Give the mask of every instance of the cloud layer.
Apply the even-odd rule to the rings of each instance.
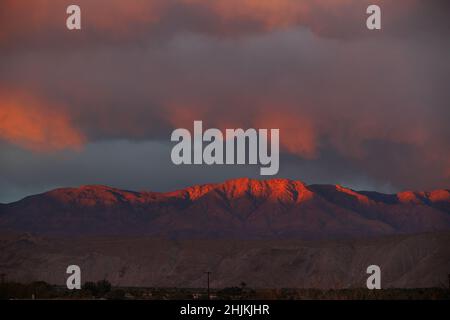
[[[32,0],[25,3],[6,0],[0,3],[0,136],[5,152],[18,147],[37,158],[43,152],[61,167],[73,167],[73,154],[60,157],[61,150],[78,150],[85,159],[93,159],[93,146],[121,141],[121,154],[128,154],[130,158],[138,156],[133,143],[159,142],[167,147],[171,131],[178,127],[191,127],[193,120],[203,120],[207,127],[232,128],[243,127],[280,128],[282,153],[281,174],[288,177],[307,178],[308,182],[341,183],[358,187],[397,189],[407,188],[422,189],[448,187],[450,181],[449,118],[449,99],[450,63],[448,59],[450,26],[446,1],[399,1],[319,0],[313,1],[225,0],[81,1],[83,30],[79,33],[65,30],[65,10],[69,1]],[[382,6],[383,28],[381,32],[370,32],[365,27],[365,9],[370,2]],[[77,173],[76,180],[68,172],[49,182],[42,178],[41,185],[67,185],[80,182],[91,183],[93,174]],[[34,183],[21,177],[19,161],[14,175],[3,176],[2,188],[20,189]],[[156,172],[150,187],[158,189],[158,185],[178,187],[177,170],[173,168],[163,175]],[[136,172],[115,183],[124,187],[145,186]],[[203,182],[232,175],[228,169],[217,174],[208,169]],[[96,162],[109,161],[110,157],[96,152]],[[187,173],[183,182],[200,182]],[[239,170],[239,174],[252,175],[252,171]],[[114,180],[105,179],[105,183],[114,184]],[[150,170],[142,164],[141,170]]]

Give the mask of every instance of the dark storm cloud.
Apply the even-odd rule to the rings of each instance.
[[[86,28],[79,34],[64,31],[64,2],[37,0],[23,4],[7,1],[1,4],[9,13],[2,10],[0,81],[0,138],[9,142],[0,147],[2,153],[9,153],[9,159],[28,159],[8,162],[8,173],[0,176],[1,189],[16,194],[57,186],[99,183],[134,189],[167,190],[194,183],[217,181],[223,178],[256,174],[253,168],[184,167],[173,170],[168,159],[170,132],[177,127],[191,128],[193,120],[203,120],[207,127],[231,128],[242,127],[281,128],[282,157],[280,176],[303,179],[310,183],[340,183],[360,188],[373,188],[386,191],[407,188],[422,189],[448,187],[450,181],[448,84],[450,72],[448,35],[448,19],[440,9],[446,3],[427,1],[377,1],[383,8],[383,30],[377,33],[365,30],[365,1],[198,1],[80,1]],[[15,122],[27,130],[15,130],[16,126],[1,121],[12,114]],[[82,151],[59,151],[65,148],[76,149],[85,144]],[[32,9],[34,13],[32,21],[24,22]],[[31,151],[16,149],[8,144],[14,144]]]
[[[448,17],[449,7],[447,0],[403,0],[399,1],[385,0],[238,0],[151,0],[147,1],[135,0],[80,0],[76,2],[82,8],[83,26],[86,32],[71,33],[69,37],[65,26],[65,8],[73,2],[66,0],[35,0],[24,2],[12,0],[3,0],[0,4],[0,46],[4,49],[21,50],[50,48],[71,50],[76,46],[93,46],[107,44],[120,45],[139,45],[146,42],[149,38],[157,42],[164,42],[176,35],[190,32],[220,38],[235,38],[298,27],[306,27],[318,36],[347,39],[371,36],[370,32],[365,27],[365,10],[371,4],[379,4],[383,11],[383,36],[390,35],[408,36],[422,34],[445,37],[450,25]]]

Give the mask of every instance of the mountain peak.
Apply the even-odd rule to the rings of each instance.
[[[408,190],[406,191],[404,191],[397,193],[397,197],[400,202],[405,203],[410,203],[419,204],[423,202],[423,196],[420,192],[416,192]]]
[[[301,199],[304,199],[312,197],[312,192],[307,188],[305,184],[299,181],[279,178],[274,179],[260,180],[245,178],[238,179],[229,180],[217,186],[229,199],[242,197],[246,196],[250,196],[254,198],[262,198],[284,200],[291,202],[295,202]]]
[[[48,192],[45,194],[55,200],[65,203],[76,203],[87,207],[99,204],[108,205],[113,205],[121,201],[133,201],[141,195],[139,193],[117,189],[112,187],[101,185],[83,185],[77,188],[60,188]]]
[[[196,200],[211,192],[215,191],[221,193],[228,199],[234,199],[248,197],[256,198],[279,199],[284,199],[297,200],[301,197],[303,199],[309,198],[313,196],[313,193],[307,188],[305,184],[300,181],[278,178],[274,179],[260,180],[248,178],[234,178],[221,183],[212,184],[196,185],[187,188],[172,192],[167,195],[188,198],[192,201]]]
[[[397,193],[397,197],[400,202],[407,203],[412,203],[417,204],[431,202],[446,202],[450,201],[450,194],[449,190],[443,189],[432,190],[434,191],[423,192],[425,191],[420,192],[414,191],[405,191]]]
[[[436,201],[434,202],[441,201],[450,201],[450,191],[446,189],[437,189],[439,190],[434,190],[430,192],[429,193],[429,197],[431,201]]]

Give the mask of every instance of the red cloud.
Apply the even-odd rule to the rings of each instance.
[[[318,140],[317,133],[312,120],[310,118],[296,114],[288,113],[281,113],[275,107],[262,112],[255,120],[255,126],[258,128],[276,128],[280,129],[280,139],[281,149],[287,152],[304,158],[311,159],[315,158],[317,156],[318,148]]]
[[[66,115],[62,112],[61,108],[50,107],[46,102],[22,93],[8,93],[0,92],[0,139],[4,140],[9,142],[34,151],[48,151],[66,149],[79,149],[85,141],[84,136],[75,128]]]

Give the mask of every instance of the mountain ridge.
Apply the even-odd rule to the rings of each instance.
[[[366,197],[370,200],[375,200],[375,198],[386,197],[386,198],[395,196],[400,200],[404,202],[412,202],[421,200],[424,201],[438,199],[442,201],[450,201],[450,189],[435,189],[426,191],[408,190],[401,191],[397,193],[385,193],[374,191],[356,190],[337,184],[306,184],[299,180],[294,180],[283,178],[270,179],[262,180],[246,178],[236,178],[227,180],[221,183],[215,183],[199,184],[176,190],[165,192],[147,190],[135,191],[113,187],[106,185],[99,184],[87,185],[81,185],[77,187],[65,187],[57,188],[41,193],[27,196],[20,200],[8,203],[0,203],[0,205],[10,205],[27,199],[31,197],[53,194],[58,192],[77,191],[89,190],[106,191],[117,193],[152,195],[174,195],[186,192],[193,201],[208,192],[226,187],[233,188],[237,185],[242,185],[247,182],[247,187],[255,188],[255,186],[268,185],[273,187],[275,185],[294,183],[306,188],[327,187],[333,187],[337,190],[354,196],[361,199],[361,196]]]
[[[0,230],[22,231],[47,234],[78,235],[130,234],[166,236],[172,238],[271,238],[326,239],[412,233],[445,230],[450,230],[450,192],[446,189],[427,191],[406,191],[395,194],[385,194],[367,191],[357,191],[337,185],[307,185],[297,180],[281,179],[258,180],[246,178],[241,178],[213,184],[196,185],[171,192],[131,191],[100,185],[87,185],[76,188],[59,188],[41,194],[30,196],[16,202],[0,206]]]

